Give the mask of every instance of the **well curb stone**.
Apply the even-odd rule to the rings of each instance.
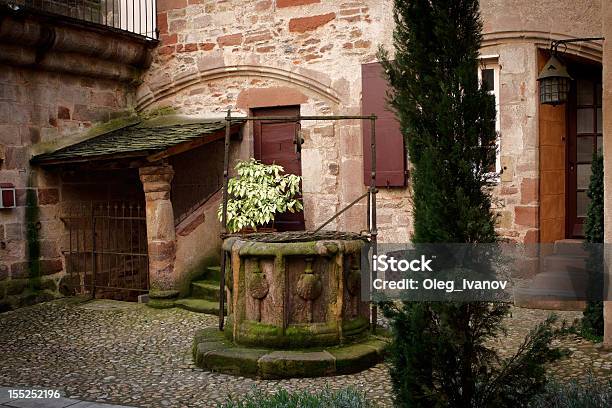
[[[226,374],[265,379],[298,378],[329,376],[347,374],[358,372],[368,368],[384,360],[385,350],[389,343],[389,339],[377,336],[370,336],[361,341],[333,347],[299,350],[283,350],[261,349],[242,347],[226,340],[223,333],[214,328],[208,328],[197,333],[194,340],[193,357],[196,365],[203,369]]]

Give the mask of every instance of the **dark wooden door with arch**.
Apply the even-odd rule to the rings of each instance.
[[[296,150],[296,127],[300,125],[294,121],[257,120],[253,122],[254,128],[254,146],[255,158],[265,164],[276,164],[282,166],[285,172],[301,176],[302,172],[300,156]],[[279,214],[275,217],[274,226],[278,231],[297,231],[305,229],[304,212],[300,212]],[[300,106],[289,106],[287,107],[259,108],[252,110],[253,116],[297,116],[300,111]]]

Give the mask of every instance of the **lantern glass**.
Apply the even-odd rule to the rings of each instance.
[[[570,86],[570,78],[567,77],[551,76],[540,80],[540,102],[543,104],[547,104],[555,106],[567,102]]]

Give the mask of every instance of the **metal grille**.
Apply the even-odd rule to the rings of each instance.
[[[170,158],[170,162],[175,172],[171,188],[172,202],[175,218],[175,224],[179,223],[189,216],[195,210],[221,189],[223,180],[223,153],[224,145],[223,141],[219,140]]]
[[[139,293],[148,291],[149,276],[146,228],[144,208],[140,203],[108,202],[104,203],[74,203],[65,205],[63,221],[67,227],[66,248],[64,252],[68,277],[66,280],[71,292],[77,294],[90,294],[95,297],[110,298],[121,300],[134,300]]]
[[[158,39],[156,20],[156,0],[0,0],[0,4],[5,4],[15,10],[24,9],[29,9],[76,19],[114,28],[143,36],[150,39]]]

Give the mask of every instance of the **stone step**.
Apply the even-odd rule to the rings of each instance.
[[[554,246],[554,254],[559,255],[563,255],[579,257],[586,257],[589,255],[583,245],[585,240],[577,239],[565,239],[555,241]]]
[[[581,256],[555,255],[551,255],[544,258],[544,272],[554,272],[559,271],[578,272],[586,270],[586,258]]]
[[[183,309],[198,313],[201,313],[217,315],[219,314],[219,303],[207,300],[194,298],[182,298],[184,299],[179,299],[174,302],[174,305]]]
[[[209,266],[206,268],[207,274],[206,272],[206,277],[208,280],[219,281],[220,281],[220,272],[221,268],[220,265],[216,265],[218,266]]]
[[[219,281],[207,280],[202,280],[200,281],[195,281],[191,283],[191,297],[198,298],[218,302],[219,300]]]

